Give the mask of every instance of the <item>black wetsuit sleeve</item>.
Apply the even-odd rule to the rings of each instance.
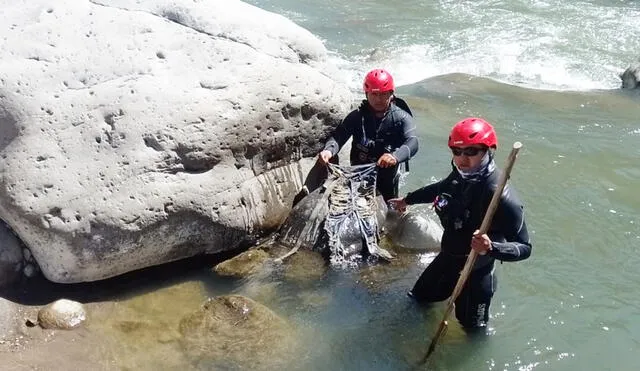
[[[323,150],[327,150],[331,151],[332,155],[336,155],[349,138],[353,135],[353,131],[355,127],[359,126],[361,122],[361,115],[358,110],[354,110],[345,117],[341,123],[337,126],[332,135],[327,141],[325,145]]]
[[[419,147],[419,143],[416,131],[416,125],[412,116],[404,111],[402,111],[403,113],[401,128],[404,141],[402,145],[396,149],[392,154],[396,159],[400,163],[408,160],[416,154]]]
[[[502,261],[518,261],[526,259],[530,256],[532,248],[527,229],[522,205],[513,195],[503,195],[494,220],[500,224],[496,226],[505,242],[492,241],[492,249],[489,253],[489,256]]]
[[[443,182],[442,181],[430,184],[415,191],[408,193],[404,198],[405,202],[409,205],[421,203],[429,203],[433,202],[435,198],[440,192],[441,186]]]

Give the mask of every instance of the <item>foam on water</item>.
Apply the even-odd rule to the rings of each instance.
[[[328,45],[340,45],[332,56],[332,61],[339,66],[355,91],[359,90],[363,76],[370,68],[383,67],[391,70],[399,85],[410,84],[430,77],[457,72],[486,77],[511,84],[550,90],[575,90],[614,89],[620,86],[619,74],[635,59],[640,46],[640,39],[634,36],[640,34],[640,4],[623,1],[615,4],[586,2],[570,3],[555,0],[551,1],[523,1],[516,5],[490,1],[473,2],[441,1],[435,5],[440,11],[436,14],[426,14],[422,22],[408,21],[394,33],[358,46],[362,50],[355,50],[352,43],[341,44],[334,39],[340,37],[340,29],[334,35],[322,34]],[[375,27],[375,14],[368,14],[368,28]]]

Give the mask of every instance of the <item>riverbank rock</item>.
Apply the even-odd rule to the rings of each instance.
[[[30,250],[46,279],[64,283],[100,280],[145,267],[205,253],[214,253],[235,249],[277,228],[288,214],[292,202],[325,139],[351,106],[352,97],[345,82],[335,80],[336,68],[328,62],[327,51],[319,39],[287,19],[239,1],[141,0],[65,0],[55,1],[36,0],[17,3],[5,2],[0,17],[2,44],[0,60],[0,214]]]
[[[83,324],[87,318],[87,314],[83,304],[66,299],[60,299],[40,309],[38,313],[38,324],[45,329],[62,329],[67,330],[76,328]]]
[[[214,271],[221,276],[227,276],[239,278],[245,278],[259,271],[270,258],[268,253],[261,249],[251,249],[232,258],[218,264],[214,267]]]
[[[633,89],[640,88],[640,61],[632,65],[627,68],[620,76],[622,83],[622,89]]]
[[[393,211],[389,212],[387,216],[387,224],[388,236],[394,245],[410,250],[431,251],[440,251],[440,244],[442,237],[443,229],[435,212],[426,205],[417,205],[401,215]]]
[[[285,365],[296,352],[294,331],[291,325],[265,306],[246,297],[235,295],[230,295],[208,299],[200,309],[182,319],[179,327],[185,352],[201,366],[208,369],[242,369],[246,368],[255,369],[276,369],[276,364]]]

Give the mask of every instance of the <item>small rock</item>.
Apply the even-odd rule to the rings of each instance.
[[[261,249],[251,249],[238,255],[233,258],[220,263],[213,268],[215,272],[222,276],[229,276],[243,278],[257,272],[262,268],[264,264],[269,258],[269,254]]]
[[[37,272],[37,269],[35,265],[31,263],[29,263],[24,267],[23,272],[23,274],[28,278],[30,278],[34,277]]]
[[[84,307],[81,303],[65,299],[61,299],[52,303],[41,309],[38,313],[38,322],[41,327],[48,329],[72,329],[81,325],[86,319],[86,311]]]
[[[22,249],[23,253],[23,256],[25,261],[31,262],[32,260],[32,255],[29,249],[28,248],[24,248]]]
[[[620,75],[622,82],[622,89],[633,89],[640,88],[640,61],[638,64],[630,66]]]

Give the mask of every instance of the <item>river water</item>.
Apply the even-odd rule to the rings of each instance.
[[[407,99],[414,110],[420,129],[421,149],[412,164],[412,171],[401,194],[447,174],[450,159],[445,142],[450,126],[464,116],[479,115],[496,124],[500,142],[498,164],[502,164],[514,140],[525,144],[511,177],[523,200],[534,247],[530,260],[499,265],[499,287],[492,306],[491,335],[479,342],[461,339],[443,343],[432,368],[442,370],[636,370],[640,365],[640,198],[637,193],[640,176],[640,94],[620,91],[619,73],[640,56],[640,2],[608,0],[574,1],[555,0],[475,1],[454,0],[358,1],[254,0],[252,4],[285,15],[323,39],[355,92],[359,89],[363,75],[373,67],[387,68],[401,86],[397,93]],[[344,300],[340,307],[342,325],[329,326],[338,340],[318,348],[325,353],[317,369],[408,369],[415,347],[424,347],[440,319],[436,312],[417,312],[402,297],[420,271],[416,269],[395,282],[397,292],[386,292],[382,301],[337,287],[333,294]]]
[[[617,90],[620,84],[617,74],[640,55],[640,2],[629,0],[563,1],[559,0],[469,1],[452,0],[360,1],[257,0],[248,2],[286,16],[322,38],[345,79],[356,92],[367,69],[381,66],[391,71],[400,86],[397,93],[408,101],[418,122],[421,145],[401,194],[446,175],[450,169],[446,138],[453,123],[466,116],[479,115],[494,123],[499,135],[498,164],[502,165],[512,143],[520,140],[524,145],[510,179],[523,200],[534,249],[530,260],[498,266],[499,288],[492,304],[489,336],[470,339],[453,323],[434,355],[429,370],[637,370],[640,365],[640,197],[636,194],[640,178],[640,93]],[[142,291],[151,291],[185,281],[197,281],[204,286],[205,296],[237,292],[256,298],[287,318],[304,332],[302,351],[287,369],[336,370],[391,370],[426,369],[416,365],[426,349],[443,313],[443,304],[426,309],[413,304],[406,296],[429,257],[416,253],[401,270],[382,272],[382,284],[368,285],[368,276],[357,270],[330,269],[322,279],[302,285],[273,280],[238,282],[217,277],[206,267],[174,273],[170,282],[155,279],[141,283]],[[155,305],[178,305],[170,295]],[[144,370],[144,364],[128,358],[125,363]],[[141,352],[126,357],[146,359]],[[204,300],[198,297],[190,305]]]

